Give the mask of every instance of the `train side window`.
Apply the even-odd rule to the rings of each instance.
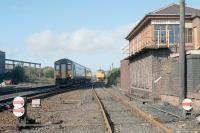
[[[60,70],[60,65],[56,65],[55,68],[56,70]]]

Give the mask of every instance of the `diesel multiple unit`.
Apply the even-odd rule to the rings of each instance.
[[[82,84],[90,82],[91,78],[92,78],[92,74],[90,69],[79,64],[72,61],[68,59],[61,59],[57,61],[56,60],[54,65],[55,71],[55,81],[57,85],[62,84],[68,85],[77,84]]]

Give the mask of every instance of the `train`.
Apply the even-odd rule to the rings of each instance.
[[[106,76],[105,71],[101,69],[99,69],[98,71],[97,69],[96,76],[96,81],[101,82],[105,80]]]
[[[58,85],[70,85],[85,84],[91,82],[92,77],[92,73],[90,69],[75,62],[69,59],[63,58],[64,59],[60,59],[56,61],[55,60],[54,67],[54,72],[55,84]]]

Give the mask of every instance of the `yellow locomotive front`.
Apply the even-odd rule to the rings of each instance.
[[[100,69],[100,71],[99,69],[96,73],[96,79],[97,81],[101,81],[101,82],[105,80],[106,77],[105,72],[105,71]]]

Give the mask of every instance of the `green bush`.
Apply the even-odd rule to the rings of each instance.
[[[1,74],[0,77],[0,82],[2,82],[4,80],[11,80],[15,83],[24,82],[40,82],[41,80],[44,81],[52,81],[54,77],[54,68],[50,67],[40,68],[42,69],[37,68],[33,68],[25,66],[24,67],[18,66],[16,66],[13,70],[4,74]]]
[[[54,68],[50,67],[44,67],[42,70],[42,75],[46,78],[54,78]]]
[[[0,82],[3,82],[3,80],[7,80],[11,79],[11,72],[6,72],[8,73],[2,74],[0,76]]]
[[[49,79],[53,79],[54,77],[54,68],[50,67],[45,67],[40,69],[36,68],[32,68],[26,67],[25,69],[25,73],[27,81],[31,82],[40,81],[42,78],[42,80]]]
[[[113,85],[118,85],[120,81],[120,69],[118,68],[114,68],[113,70],[108,72],[106,78],[107,76],[107,85],[110,85],[108,86]]]
[[[39,77],[39,69],[36,68],[24,67],[25,71],[25,78],[26,76],[25,81],[28,82],[32,82],[36,81]]]
[[[24,68],[20,66],[16,66],[13,70],[4,74],[1,74],[0,77],[0,82],[2,82],[4,80],[11,80],[15,83],[22,82],[25,80],[25,73]]]
[[[11,72],[11,80],[12,78],[13,82],[18,83],[19,82],[23,82],[25,79],[25,72],[24,68],[20,66],[16,66]]]

